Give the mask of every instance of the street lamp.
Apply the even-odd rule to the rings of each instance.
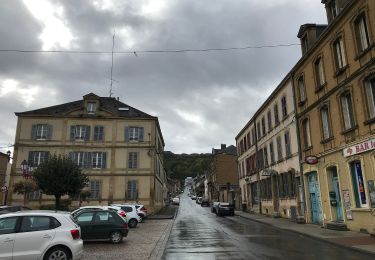
[[[25,180],[26,179],[32,178],[32,173],[34,169],[34,168],[31,163],[30,166],[26,160],[23,160],[21,164],[22,176]]]

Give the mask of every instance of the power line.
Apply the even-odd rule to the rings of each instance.
[[[275,48],[282,47],[286,47],[299,46],[299,43],[292,43],[290,44],[282,44],[270,45],[248,46],[239,47],[217,48],[195,49],[186,49],[164,50],[144,50],[122,51],[89,51],[83,50],[79,51],[69,50],[37,50],[15,49],[0,49],[0,52],[5,52],[28,53],[57,53],[80,54],[129,54],[136,55],[140,53],[175,53],[198,52],[205,52],[228,51],[245,50],[252,49]]]

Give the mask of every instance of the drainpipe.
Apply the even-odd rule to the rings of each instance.
[[[298,146],[297,144],[299,160],[300,180],[302,190],[302,194],[301,199],[302,199],[301,204],[301,217],[303,217],[306,221],[305,216],[306,202],[305,195],[304,178],[302,160],[303,162],[302,153],[301,136],[299,128],[299,118],[302,116],[297,113],[297,100],[295,88],[295,80],[294,82],[295,76],[293,72],[290,76],[292,82],[292,86],[294,103],[295,118],[296,122],[296,128],[297,140]]]

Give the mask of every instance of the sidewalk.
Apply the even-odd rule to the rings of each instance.
[[[298,224],[287,219],[267,217],[267,216],[256,214],[252,214],[245,212],[239,211],[235,211],[235,214],[241,217],[276,227],[277,228],[294,232],[330,243],[332,243],[341,246],[347,247],[364,252],[368,253],[375,254],[375,237],[369,235],[351,231],[338,231],[322,228],[321,226],[310,224]]]

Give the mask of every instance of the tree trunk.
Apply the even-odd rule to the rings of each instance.
[[[60,208],[60,201],[61,195],[55,195],[55,210],[59,210]]]

